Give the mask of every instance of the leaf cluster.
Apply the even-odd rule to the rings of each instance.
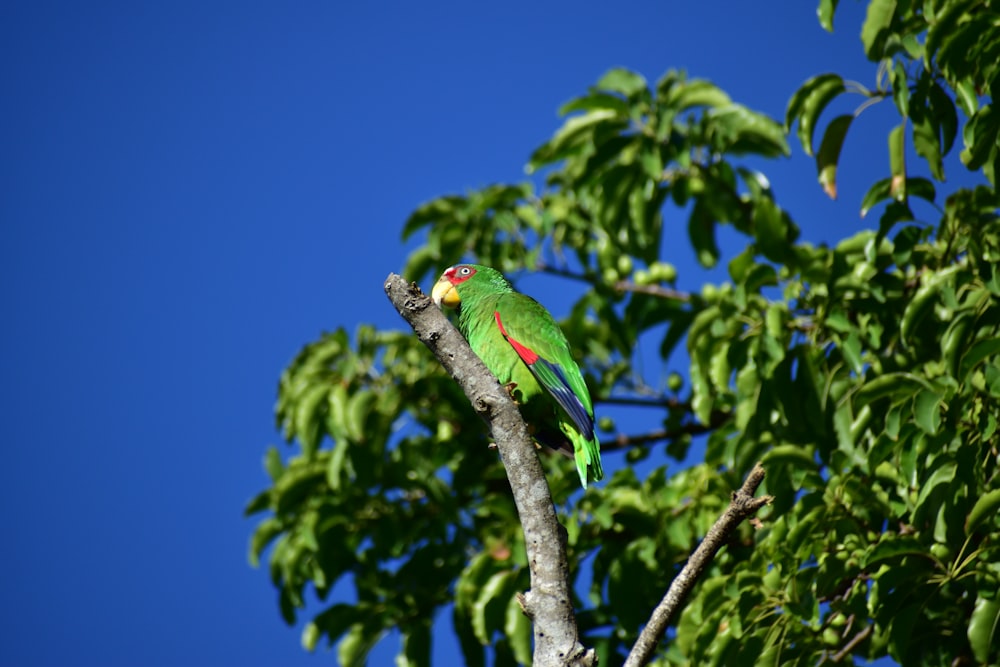
[[[1000,449],[1000,222],[995,178],[1000,124],[993,109],[1000,15],[989,0],[871,0],[861,34],[865,54],[879,66],[871,90],[832,73],[813,77],[791,96],[784,124],[734,102],[712,83],[671,71],[654,83],[627,69],[610,70],[584,95],[565,104],[563,126],[531,155],[532,180],[434,199],[413,213],[402,233],[425,241],[408,259],[405,276],[422,282],[465,255],[508,272],[539,271],[579,288],[563,322],[596,402],[643,405],[656,434],[620,433],[604,449],[626,449],[629,463],[650,460],[655,466],[622,469],[584,494],[578,491],[570,462],[542,452],[550,487],[564,524],[582,639],[606,665],[620,664],[659,597],[752,465],[762,459],[774,504],[757,531],[746,525],[712,564],[684,612],[674,621],[657,664],[806,664],[890,655],[903,664],[995,664],[1000,658]],[[428,665],[434,617],[450,610],[467,665],[530,663],[531,629],[514,596],[527,587],[525,548],[502,468],[467,400],[413,335],[362,326],[351,336],[341,329],[305,347],[282,375],[276,412],[285,439],[298,446],[290,458],[271,448],[264,461],[272,482],[247,508],[264,515],[251,540],[251,562],[267,555],[284,618],[292,623],[311,591],[323,601],[340,581],[353,585],[356,600],[328,606],[311,620],[302,639],[306,647],[337,642],[341,664],[359,664],[390,628],[401,633],[400,664]],[[789,154],[787,135],[793,128],[806,153],[815,157],[821,187],[834,196],[841,149],[859,115],[870,103],[892,101],[900,120],[888,137],[890,173],[872,186],[860,206],[862,213],[880,212],[877,226],[829,246],[806,243],[763,174],[745,163]],[[745,243],[727,262],[728,279],[694,294],[676,289],[677,270],[665,259],[682,229],[704,267],[723,260],[716,238],[719,225],[729,225]],[[649,375],[636,350],[652,338],[661,369],[678,362],[674,352],[684,345],[687,384]],[[983,176],[978,187],[944,188],[944,159],[960,139],[962,164]],[[829,120],[814,150],[823,112],[843,94],[861,96],[857,112]],[[676,471],[696,433],[707,433],[704,460]],[[821,1],[820,23],[831,30],[837,0]],[[936,220],[918,219],[911,198],[926,200]],[[921,160],[907,164],[908,144]]]

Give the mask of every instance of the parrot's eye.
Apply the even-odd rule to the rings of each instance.
[[[459,269],[458,273],[462,276],[466,276],[471,274],[471,269],[468,267],[463,267]]]

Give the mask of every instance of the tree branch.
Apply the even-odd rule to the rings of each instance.
[[[672,409],[681,408],[689,408],[691,404],[673,397],[654,397],[632,396],[610,396],[608,397],[596,397],[593,399],[595,404],[621,405],[644,407],[660,407]]]
[[[834,662],[840,662],[850,655],[858,645],[866,639],[873,632],[873,625],[866,625],[863,629],[856,634],[851,640],[847,642],[842,649],[832,656],[831,660]]]
[[[647,445],[658,442],[672,440],[685,435],[698,435],[713,431],[714,427],[697,423],[691,423],[672,430],[661,429],[642,434],[629,435],[621,433],[610,439],[601,441],[600,446],[602,452],[607,452],[631,448],[640,445]]]
[[[388,298],[421,340],[435,355],[464,391],[477,413],[489,424],[508,477],[524,534],[529,565],[531,588],[523,597],[524,612],[533,621],[534,639],[533,663],[537,667],[591,667],[596,664],[596,653],[580,644],[569,584],[569,569],[566,556],[564,531],[558,522],[547,482],[532,441],[517,406],[447,318],[415,284],[409,284],[397,274],[389,274],[384,285]]]
[[[627,292],[642,293],[661,298],[687,302],[691,301],[691,293],[685,292],[666,287],[659,284],[651,284],[641,285],[629,280],[622,280],[613,284],[614,289],[620,292]]]
[[[668,623],[690,593],[698,579],[711,562],[715,555],[742,521],[751,516],[773,499],[769,496],[755,498],[754,494],[764,479],[765,472],[759,462],[751,471],[741,488],[733,493],[730,505],[715,523],[670,586],[667,592],[652,614],[625,662],[625,667],[640,667],[648,663],[665,632]]]
[[[731,418],[731,413],[723,411],[714,411],[711,415],[709,423],[705,424],[694,422],[684,424],[672,429],[661,429],[643,434],[632,435],[620,434],[609,440],[601,441],[601,452],[630,448],[637,445],[644,445],[660,441],[671,440],[687,435],[698,435],[710,432],[718,428]]]
[[[691,293],[673,289],[657,284],[641,285],[629,280],[622,280],[612,283],[604,283],[609,287],[620,292],[627,292],[644,293],[661,298],[688,302],[692,300]],[[599,282],[596,278],[591,278],[586,275],[573,272],[567,269],[556,267],[540,261],[534,266],[538,271],[582,282],[592,286]]]

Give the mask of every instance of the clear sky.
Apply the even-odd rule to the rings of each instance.
[[[245,502],[268,484],[261,464],[266,445],[279,441],[272,412],[279,373],[303,344],[340,325],[404,326],[381,291],[386,273],[399,270],[409,249],[398,238],[407,213],[430,197],[520,178],[529,153],[559,126],[556,109],[614,66],[630,66],[654,80],[670,67],[711,79],[741,102],[780,117],[793,90],[810,75],[833,69],[872,85],[875,67],[864,60],[858,36],[864,4],[843,2],[834,36],[820,30],[811,0],[756,3],[722,1],[344,3],[340,2],[6,2],[0,10],[0,303],[2,314],[0,369],[6,480],[0,487],[3,516],[0,665],[326,665],[334,660],[329,653],[307,654],[299,646],[300,629],[284,626],[267,572],[247,565],[247,540],[256,522],[241,518]],[[844,149],[840,201],[828,201],[816,185],[814,164],[793,144],[794,158],[765,166],[780,199],[814,241],[838,239],[863,225],[856,211],[865,188],[889,171],[884,140],[892,114],[875,109]],[[696,289],[704,280],[685,241],[665,253],[681,270],[681,286]],[[397,646],[391,641],[373,653],[371,665],[390,665]],[[442,659],[455,651],[441,632],[434,651]]]

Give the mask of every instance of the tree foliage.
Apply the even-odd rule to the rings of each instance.
[[[1000,450],[1000,224],[996,178],[1000,149],[1000,113],[993,107],[1000,66],[1000,6],[988,0],[871,0],[861,32],[862,46],[878,70],[871,90],[831,72],[807,80],[790,98],[784,124],[739,104],[712,83],[671,71],[653,84],[627,69],[610,70],[588,92],[563,106],[564,125],[530,156],[534,179],[436,199],[414,211],[402,233],[426,239],[404,268],[406,278],[426,284],[441,268],[467,256],[511,274],[536,269],[580,288],[563,324],[598,406],[624,402],[644,406],[658,426],[653,432],[609,437],[605,450],[625,449],[628,462],[661,462],[641,478],[628,466],[581,494],[569,461],[542,454],[551,491],[564,525],[582,642],[598,651],[602,665],[619,665],[672,579],[755,462],[763,461],[773,503],[757,530],[745,524],[708,569],[665,641],[655,664],[785,665],[889,655],[902,664],[996,664],[1000,659]],[[340,663],[357,665],[390,628],[401,632],[400,665],[430,664],[431,623],[449,605],[467,665],[531,663],[531,629],[514,596],[528,587],[525,546],[502,467],[466,397],[412,333],[361,326],[351,335],[340,329],[306,346],[281,376],[276,416],[286,439],[299,448],[287,461],[275,448],[265,458],[272,484],[249,504],[248,514],[264,514],[251,539],[251,562],[267,554],[283,617],[292,623],[312,590],[322,601],[341,579],[354,584],[356,602],[329,605],[307,624],[302,644],[336,643]],[[835,197],[841,147],[875,102],[894,105],[900,121],[887,137],[890,170],[866,194],[860,207],[873,227],[828,247],[800,240],[798,228],[754,163],[788,154],[791,133],[815,160],[820,188]],[[692,294],[675,289],[676,272],[664,257],[665,236],[685,217],[688,240],[705,267],[726,260],[729,279]],[[636,350],[652,337],[662,362],[678,366],[677,346],[686,345],[688,384],[642,376]],[[982,184],[967,188],[945,187],[945,157],[954,150]],[[742,251],[724,259],[715,238],[720,225],[728,225],[746,239]],[[696,434],[708,438],[703,459],[681,470],[666,460],[683,461]],[[857,95],[858,112],[823,120],[831,100]],[[820,25],[832,29],[837,0],[819,2]]]

